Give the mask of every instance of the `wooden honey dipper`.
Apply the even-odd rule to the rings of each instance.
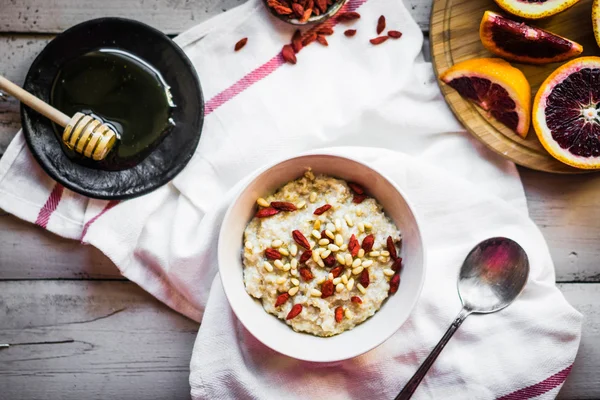
[[[117,136],[114,130],[100,120],[91,116],[78,112],[71,118],[23,89],[0,75],[0,89],[6,92],[59,125],[65,128],[62,137],[64,144],[70,149],[87,157],[97,161],[105,158],[116,142]]]

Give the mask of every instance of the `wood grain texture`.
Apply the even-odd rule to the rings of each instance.
[[[198,324],[173,312],[132,283],[127,282],[43,281],[0,282],[0,343],[40,343],[16,345],[0,351],[0,399],[132,399],[189,399],[189,364]],[[43,344],[48,342],[73,340],[73,343]]]
[[[541,230],[548,244],[555,265],[557,280],[565,282],[574,281],[600,282],[600,174],[570,175],[562,175],[552,174],[520,168],[520,172],[527,198],[530,216],[536,223]]]
[[[485,10],[500,11],[490,0],[434,0],[430,31],[433,65],[437,73],[441,74],[454,64],[470,59],[495,56],[482,46],[479,36],[479,25]],[[487,116],[487,112],[464,99],[455,91],[446,85],[441,85],[442,92],[454,113],[467,129],[491,149],[519,164],[537,170],[570,174],[580,173],[583,171],[568,166],[556,160],[548,154],[539,141],[532,126],[526,139],[520,137],[502,124]],[[584,55],[599,55],[600,51],[595,42],[591,25],[590,12],[592,0],[582,0],[567,12],[559,14],[542,22],[535,22],[536,25],[581,43],[585,47]],[[542,66],[525,65],[512,63],[524,73],[531,85],[533,97],[541,84],[559,65],[555,63]]]
[[[116,267],[106,256],[93,246],[83,246],[79,242],[62,238],[48,231],[29,223],[22,221],[11,215],[4,213],[0,217],[0,280],[7,279],[116,279],[125,280]]]
[[[42,281],[0,282],[0,338],[8,343],[39,343],[19,345],[0,351],[0,383],[3,399],[79,399],[83,398],[156,399],[170,399],[189,398],[188,365],[198,325],[191,321],[170,311],[136,286],[129,282]],[[581,346],[572,372],[559,397],[563,399],[589,399],[600,398],[600,377],[596,372],[600,367],[600,284],[565,284],[559,286],[569,302],[586,316]],[[47,343],[72,339],[72,343]]]
[[[94,18],[113,16],[135,19],[151,25],[168,34],[177,34],[211,17],[245,2],[245,0],[204,0],[200,1],[180,0],[105,0],[101,1],[91,0],[0,0],[0,32],[31,32],[58,33],[78,23]]]
[[[558,284],[559,288],[571,305],[584,315],[583,330],[580,347],[572,370],[559,395],[558,399],[600,399],[600,355],[600,284]]]

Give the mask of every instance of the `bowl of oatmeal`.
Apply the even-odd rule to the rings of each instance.
[[[224,218],[218,245],[219,269],[226,295],[238,319],[261,342],[280,353],[303,360],[319,362],[337,361],[357,356],[379,345],[399,329],[409,316],[419,297],[424,279],[425,255],[416,215],[401,189],[377,171],[361,162],[336,155],[316,154],[293,158],[280,162],[257,173],[234,199]]]

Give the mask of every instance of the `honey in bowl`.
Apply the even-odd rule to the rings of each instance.
[[[170,113],[175,106],[167,84],[159,72],[148,63],[132,54],[118,49],[102,48],[82,55],[65,63],[59,71],[54,81],[51,93],[51,104],[69,116],[79,112],[93,116],[108,124],[118,135],[117,143],[103,161],[94,161],[79,154],[63,145],[64,152],[77,163],[94,168],[110,170],[121,170],[133,167],[140,162],[156,147],[175,125]],[[63,129],[55,125],[56,134],[60,142]]]

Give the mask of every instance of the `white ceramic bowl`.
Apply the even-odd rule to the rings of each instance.
[[[238,194],[226,212],[219,237],[218,252],[219,269],[225,292],[232,308],[239,320],[259,341],[276,351],[294,358],[316,362],[327,362],[343,360],[357,356],[381,344],[400,328],[410,315],[420,295],[425,275],[425,254],[417,220],[413,208],[399,188],[380,173],[360,162],[339,156],[319,154],[295,157],[276,164],[258,173]],[[387,299],[377,313],[353,329],[332,337],[325,338],[297,332],[276,317],[264,311],[260,303],[245,291],[242,260],[243,234],[246,226],[256,212],[256,198],[265,197],[288,182],[300,178],[309,166],[317,174],[325,174],[361,184],[380,203],[402,233],[403,241],[401,252],[404,264],[399,291]]]

